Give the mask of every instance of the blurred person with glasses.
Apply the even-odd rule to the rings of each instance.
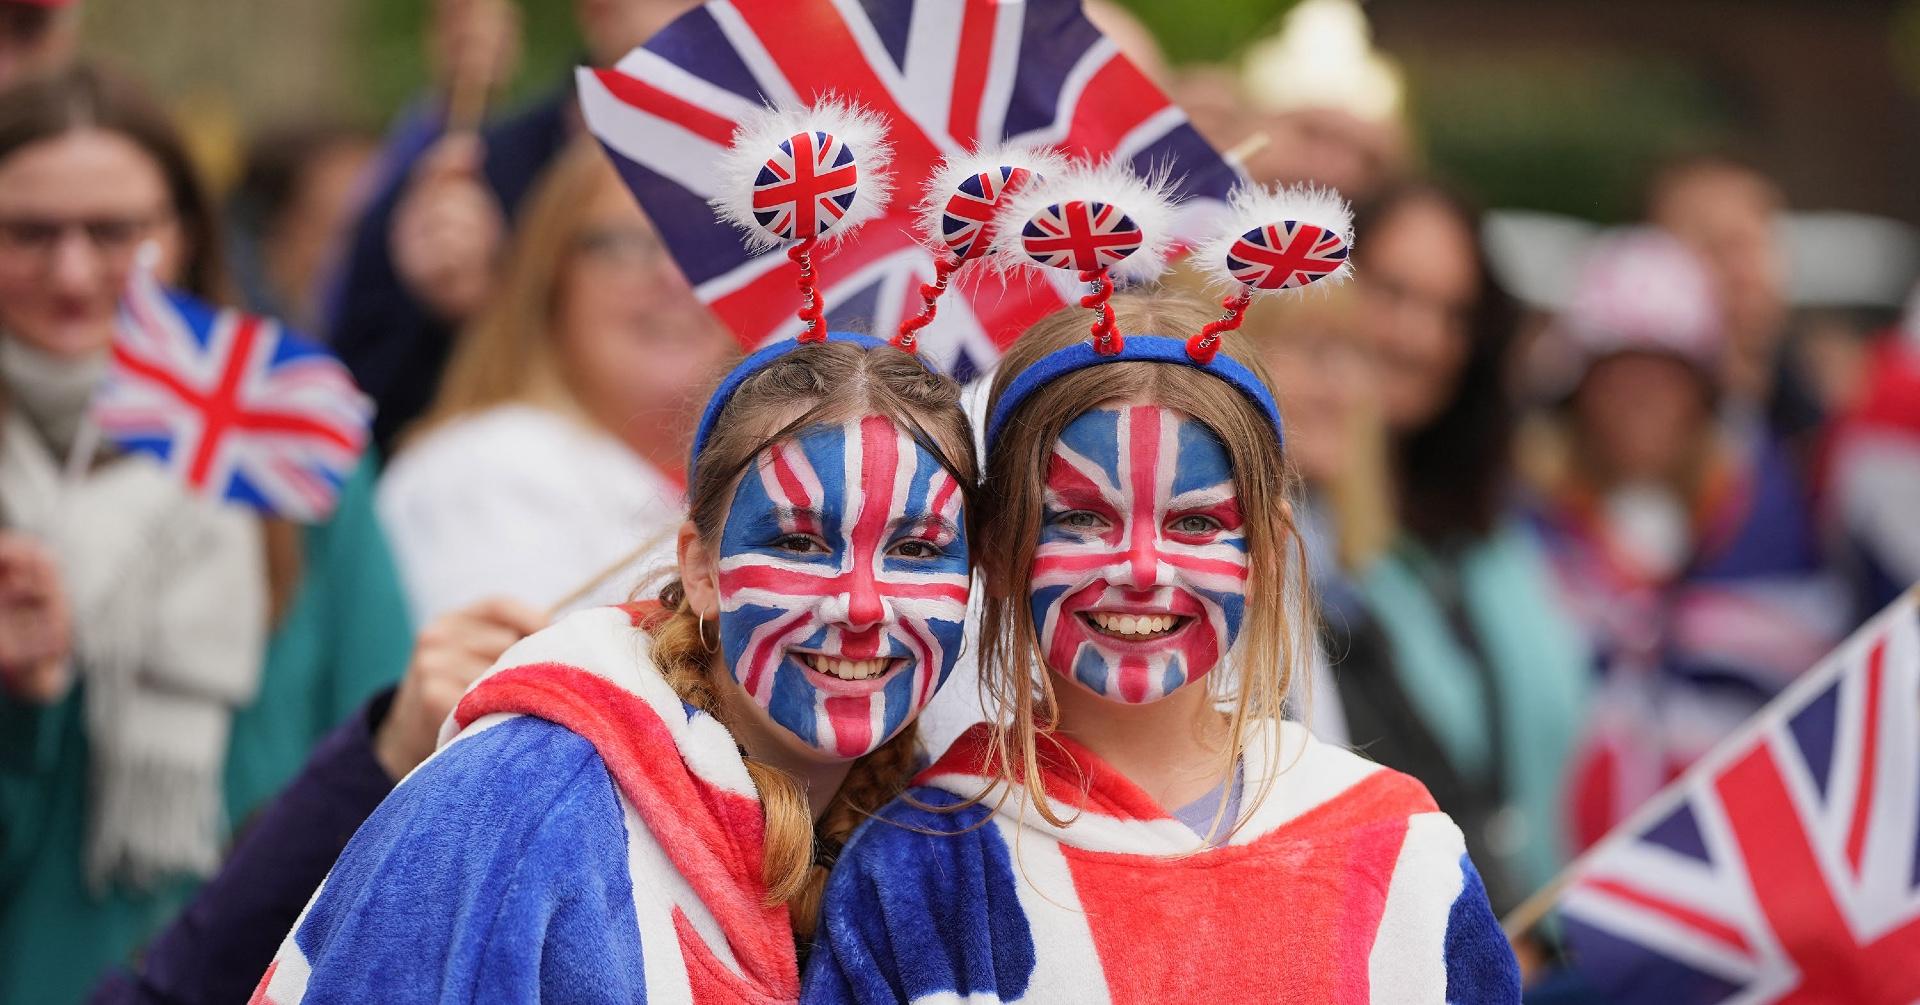
[[[372,510],[372,458],[343,487],[336,512],[324,523],[299,526],[194,494],[147,456],[123,453],[82,433],[89,400],[106,367],[122,293],[139,246],[154,245],[160,281],[206,299],[221,301],[223,287],[216,219],[175,129],[136,86],[81,65],[0,91],[0,362],[5,407],[0,422],[0,895],[0,1001],[76,1002],[104,968],[125,961],[219,862],[229,831],[297,771],[318,738],[405,667],[412,639],[396,574]]]
[[[531,198],[494,296],[460,341],[431,410],[406,434],[378,489],[378,511],[395,547],[415,617],[420,623],[487,595],[509,596],[546,609],[645,541],[649,533],[675,529],[681,520],[685,463],[697,410],[718,374],[739,354],[735,339],[697,299],[600,148],[583,139],[558,158]],[[611,570],[587,600],[618,603],[637,581],[636,570]]]
[[[1443,188],[1422,180],[1399,183],[1359,208],[1355,241],[1357,322],[1371,354],[1386,435],[1393,527],[1385,549],[1354,576],[1392,647],[1395,681],[1406,698],[1401,739],[1431,734],[1440,754],[1405,766],[1459,823],[1497,911],[1505,911],[1550,878],[1564,859],[1562,787],[1586,687],[1589,664],[1575,628],[1557,602],[1547,559],[1517,503],[1511,463],[1516,411],[1507,379],[1515,330],[1513,307],[1488,270],[1477,211]]]

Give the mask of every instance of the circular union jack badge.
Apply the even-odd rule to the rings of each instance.
[[[855,197],[859,174],[854,152],[830,132],[814,131],[795,134],[779,144],[777,153],[765,161],[754,183],[752,207],[755,218],[761,228],[781,240],[800,240],[824,235],[843,219]]]
[[[1141,247],[1142,231],[1119,206],[1102,202],[1075,200],[1046,207],[1031,217],[1022,230],[1022,250],[1036,262],[1049,267],[1090,271],[1108,268],[1122,261]]]

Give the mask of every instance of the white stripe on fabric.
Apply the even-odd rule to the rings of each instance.
[[[996,816],[994,823],[1008,847],[1018,898],[1034,940],[1035,967],[1025,1000],[1048,1003],[1103,1005],[1110,1001],[1087,913],[1081,903],[1068,864],[1057,841],[1021,827],[1017,822]]]
[[[1371,1001],[1385,1005],[1444,1005],[1447,981],[1446,938],[1452,906],[1464,889],[1464,875],[1459,863],[1465,852],[1463,835],[1448,817],[1435,811],[1410,817],[1369,956],[1368,969]]]

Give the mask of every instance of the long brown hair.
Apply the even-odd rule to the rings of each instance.
[[[726,406],[701,453],[689,489],[690,518],[707,546],[716,550],[735,482],[767,446],[813,424],[839,422],[869,414],[883,414],[928,450],[957,481],[965,497],[977,479],[972,437],[955,382],[927,371],[918,360],[890,346],[869,349],[844,341],[797,347],[740,385]],[[762,873],[772,902],[786,902],[797,936],[807,938],[814,930],[828,866],[816,852],[816,839],[832,853],[860,821],[905,788],[917,757],[917,726],[910,721],[899,733],[855,763],[816,828],[804,794],[789,774],[748,757],[745,762],[761,799],[766,828]],[[687,702],[725,720],[716,689],[714,659],[700,619],[689,606],[681,580],[674,579],[657,596],[667,615],[652,631],[652,659],[667,681]],[[797,414],[776,429],[767,428]]]
[[[551,323],[556,293],[576,239],[588,224],[597,193],[620,182],[606,155],[585,138],[569,146],[543,174],[524,209],[501,276],[501,286],[460,340],[430,408],[407,432],[410,438],[458,417],[509,402],[524,402],[563,412],[578,409],[567,387]]]
[[[1149,362],[1105,364],[1060,376],[1033,394],[1010,416],[988,455],[980,503],[975,509],[973,547],[980,558],[987,588],[980,642],[982,683],[1007,729],[993,731],[989,758],[1009,786],[1022,785],[1034,806],[1055,827],[1066,823],[1050,807],[1039,770],[1038,747],[1058,724],[1053,675],[1039,663],[1040,642],[1027,599],[1031,568],[1041,529],[1045,475],[1055,443],[1069,422],[1105,402],[1147,399],[1182,410],[1210,428],[1228,451],[1247,536],[1249,572],[1242,636],[1227,657],[1239,672],[1222,667],[1208,677],[1219,699],[1233,704],[1221,777],[1230,779],[1245,750],[1249,721],[1277,720],[1313,638],[1311,597],[1304,581],[1301,538],[1288,501],[1297,480],[1265,413],[1227,383],[1190,367]],[[1123,333],[1187,337],[1218,315],[1206,302],[1168,292],[1118,294],[1111,302]],[[990,412],[1017,376],[1047,354],[1087,338],[1087,312],[1070,307],[1041,320],[1020,337],[1002,360],[992,386]],[[1221,351],[1267,380],[1257,357],[1236,333],[1224,339]],[[1260,791],[1244,802],[1239,826],[1264,797],[1279,769],[1280,745],[1273,743]]]

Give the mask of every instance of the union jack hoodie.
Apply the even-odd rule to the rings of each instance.
[[[651,666],[643,622],[648,608],[597,608],[573,615],[513,646],[461,700],[435,755],[406,778],[358,831],[287,937],[251,1000],[256,1003],[386,1002],[793,1002],[799,989],[796,956],[785,908],[767,905],[761,875],[762,811],[733,738],[716,720],[684,703]]]
[[[1244,800],[1258,795],[1271,743],[1281,743],[1280,772],[1245,827],[1214,848],[1087,749],[1064,737],[1057,751],[1042,745],[1045,789],[1066,827],[1051,826],[1020,794],[966,801],[991,786],[985,724],[976,727],[848,842],[828,883],[817,942],[807,966],[803,1002],[1073,1003],[1258,1002],[1364,1003],[1519,1002],[1519,973],[1458,830],[1416,780],[1314,739],[1299,724],[1265,724],[1255,730],[1245,760]]]

